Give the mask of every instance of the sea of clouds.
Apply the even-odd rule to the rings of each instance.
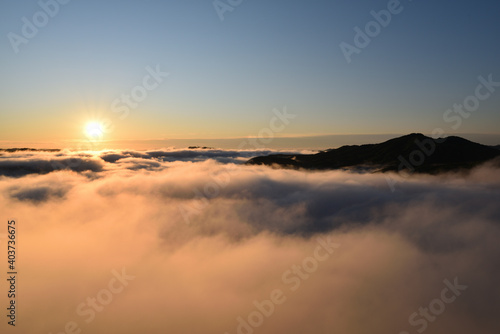
[[[427,175],[365,174],[336,171],[311,172],[244,165],[248,158],[273,151],[204,150],[184,150],[73,152],[0,152],[0,217],[6,230],[7,219],[15,219],[18,227],[19,302],[17,331],[24,333],[222,333],[316,333],[499,333],[500,282],[500,172],[488,163],[465,174]],[[3,250],[7,238],[0,238]],[[4,281],[1,294],[8,288]]]

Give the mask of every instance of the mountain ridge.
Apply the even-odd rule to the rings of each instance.
[[[404,136],[393,138],[379,144],[347,145],[334,149],[330,149],[314,154],[298,154],[292,155],[276,154],[265,156],[255,157],[247,161],[246,164],[253,165],[264,165],[285,168],[305,169],[314,170],[343,169],[387,172],[388,171],[401,171],[405,169],[412,172],[435,173],[460,169],[469,169],[479,164],[500,156],[500,151],[497,146],[488,146],[473,142],[458,136],[451,136],[444,138],[432,138],[419,133],[412,133]]]

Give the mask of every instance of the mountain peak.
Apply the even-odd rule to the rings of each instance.
[[[336,149],[332,149],[313,154],[284,155],[280,154],[251,158],[246,164],[269,165],[274,165],[286,168],[321,169],[352,169],[376,171],[400,171],[406,168],[412,172],[433,173],[461,169],[468,169],[500,155],[500,151],[496,148],[472,142],[463,138],[455,136],[434,139],[419,133],[412,133],[407,135],[391,139],[382,143],[351,146],[343,146]]]

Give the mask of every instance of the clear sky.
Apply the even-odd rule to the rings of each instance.
[[[297,116],[276,136],[295,136],[337,134],[429,133],[438,126],[448,133],[500,133],[500,87],[496,87],[467,118],[457,113],[448,114],[448,123],[443,118],[446,110],[476,94],[479,75],[500,82],[499,1],[444,1],[404,0],[398,6],[392,1],[369,1],[221,0],[217,11],[211,0],[138,1],[118,0],[73,0],[54,8],[55,0],[41,0],[49,14],[39,14],[43,7],[36,1],[23,0],[0,2],[0,74],[0,141],[80,140],[84,135],[83,130],[88,121],[108,122],[104,139],[122,140],[185,138],[224,138],[256,135],[272,120],[274,108],[284,109]],[[367,23],[375,20],[371,13],[389,8],[394,12],[389,23],[367,25],[373,29],[370,43],[351,55],[349,64],[340,46],[342,41],[355,47],[355,26],[365,30]],[[134,91],[139,100],[125,102],[122,97]],[[148,73],[157,71],[170,73],[157,75],[157,81]],[[489,91],[484,87],[480,91],[483,95]]]

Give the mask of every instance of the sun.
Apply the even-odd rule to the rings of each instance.
[[[104,131],[102,124],[98,122],[92,121],[93,122],[88,122],[85,127],[84,131],[88,138],[96,140],[97,139],[101,139],[103,135]]]

